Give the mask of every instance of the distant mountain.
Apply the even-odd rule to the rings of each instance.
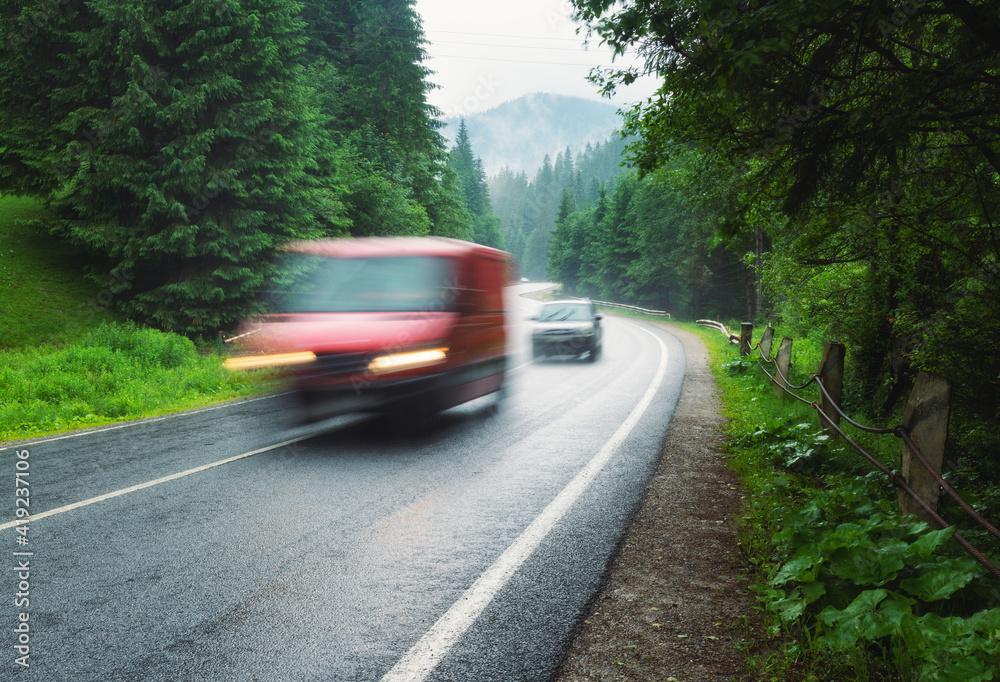
[[[546,154],[553,158],[568,147],[575,153],[587,144],[606,141],[619,127],[621,120],[614,105],[582,98],[551,94],[535,93],[502,104],[494,108],[464,117],[474,154],[482,159],[487,176],[495,176],[505,165],[516,171],[524,171],[532,176],[541,165]],[[459,118],[442,119],[446,126],[442,131],[451,148],[457,135]]]

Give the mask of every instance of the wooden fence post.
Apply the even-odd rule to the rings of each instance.
[[[842,343],[834,342],[825,342],[821,364],[818,373],[819,379],[826,390],[825,394],[821,392],[820,408],[832,424],[840,426],[840,415],[833,406],[835,404],[839,407],[841,403],[843,382],[844,364],[846,349]],[[819,424],[832,438],[837,432],[829,425],[828,421],[820,417]]]
[[[770,360],[772,342],[775,330],[769,325],[765,330],[759,343],[759,349],[761,358],[765,360]]]
[[[749,356],[751,352],[752,342],[753,324],[748,322],[741,323],[740,350],[740,356]]]
[[[916,446],[936,471],[940,473],[942,467],[949,417],[951,386],[949,380],[939,374],[920,372],[917,378],[904,413],[902,425]],[[936,510],[940,491],[940,484],[915,457],[909,447],[904,443],[901,467],[901,474],[911,489],[930,506]],[[898,494],[900,514],[916,514],[918,518],[936,526],[932,518],[904,491],[900,490]]]
[[[787,387],[790,369],[790,363],[793,340],[788,337],[783,337],[778,349],[775,361],[777,367],[779,371],[775,379],[775,385],[774,389],[776,397],[784,397],[786,394],[782,387]]]

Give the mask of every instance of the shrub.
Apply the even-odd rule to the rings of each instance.
[[[96,425],[200,406],[213,402],[266,391],[273,375],[267,373],[237,374],[224,369],[219,358],[199,356],[191,340],[181,336],[126,324],[105,323],[65,347],[44,347],[0,352],[0,380],[4,396],[0,403],[0,440]]]
[[[969,606],[986,604],[985,586],[977,581],[986,571],[968,555],[948,555],[953,528],[931,531],[925,523],[882,510],[874,501],[863,480],[836,480],[834,489],[809,491],[808,500],[799,508],[784,515],[784,528],[775,537],[776,547],[786,559],[762,595],[784,623],[814,623],[812,637],[817,646],[845,653],[864,643],[879,643],[886,650],[902,647],[923,681],[993,680],[1000,649],[1000,608],[977,611]]]

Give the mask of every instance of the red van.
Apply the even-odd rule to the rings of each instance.
[[[421,419],[448,408],[502,389],[506,366],[506,336],[503,291],[508,275],[509,256],[505,252],[468,242],[438,237],[401,237],[296,242],[287,247],[288,259],[281,269],[281,290],[273,313],[261,316],[246,325],[244,343],[250,354],[225,361],[232,369],[284,365],[301,398],[306,421],[348,412],[393,411],[401,417]]]

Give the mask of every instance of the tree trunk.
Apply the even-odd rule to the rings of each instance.
[[[754,265],[755,287],[755,313],[760,314],[763,310],[763,300],[762,269],[763,265],[762,260],[764,249],[764,232],[760,229],[756,229],[754,235],[754,246],[755,250]]]
[[[764,250],[764,241],[765,235],[762,229],[756,229],[753,236],[753,254],[752,265],[748,266],[746,270],[746,306],[747,314],[745,319],[753,320],[763,311],[762,266],[762,258]]]

